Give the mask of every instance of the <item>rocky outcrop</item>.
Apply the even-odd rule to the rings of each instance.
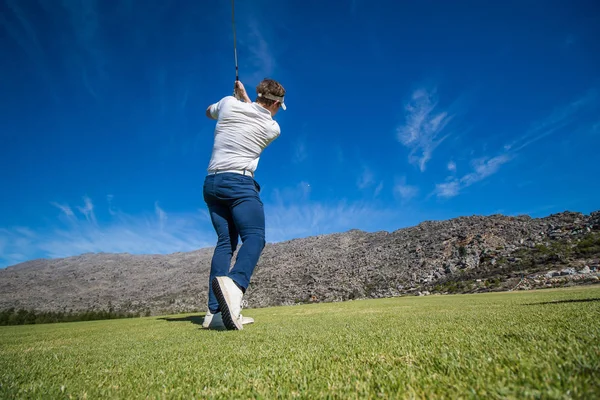
[[[444,221],[428,221],[415,226],[394,231],[369,233],[357,230],[266,245],[246,295],[250,307],[258,307],[405,295],[512,290],[597,282],[600,253],[600,210],[589,215],[573,212],[566,212],[536,219],[526,216],[510,217],[499,215],[462,217]],[[61,259],[32,261],[0,270],[0,308],[14,307],[41,310],[83,310],[105,308],[109,303],[117,310],[157,314],[162,313],[205,310],[212,247],[192,252],[166,255],[90,254]]]

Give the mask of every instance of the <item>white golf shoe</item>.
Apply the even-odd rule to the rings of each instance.
[[[224,325],[221,312],[214,314],[208,311],[205,316],[202,324],[202,328],[209,329],[226,329],[225,325]],[[254,319],[250,317],[246,317],[239,314],[242,321],[242,325],[250,324],[254,323]]]
[[[223,323],[228,330],[242,330],[243,328],[241,313],[243,292],[235,283],[231,278],[223,276],[215,277],[212,282],[212,287],[219,304],[222,316]]]

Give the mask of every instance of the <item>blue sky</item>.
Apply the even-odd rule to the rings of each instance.
[[[235,7],[240,77],[254,99],[253,89],[263,77],[272,77],[285,85],[287,109],[276,116],[283,133],[262,155],[256,176],[266,208],[268,242],[349,230],[390,231],[428,221],[465,215],[524,214],[539,217],[566,210],[588,213],[600,208],[599,162],[600,133],[600,8],[595,1],[416,2],[341,0],[328,10],[321,1],[237,1]],[[62,257],[91,252],[168,253],[213,246],[216,239],[202,199],[202,184],[211,152],[214,124],[203,115],[208,105],[231,93],[235,76],[230,1],[105,1],[1,0],[0,5],[0,181],[0,268],[30,259]]]

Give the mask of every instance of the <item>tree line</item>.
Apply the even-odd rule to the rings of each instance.
[[[59,311],[37,311],[33,310],[9,308],[9,309],[0,311],[0,326],[15,325],[40,324],[48,323],[69,322],[98,320],[128,318],[135,318],[141,316],[140,312],[135,313],[116,311],[111,307],[107,310],[88,310],[75,312],[71,310],[67,312]],[[145,316],[149,316],[150,312],[146,310]]]

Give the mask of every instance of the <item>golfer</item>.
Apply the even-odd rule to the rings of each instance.
[[[265,79],[256,87],[257,97],[254,103],[250,100],[242,83],[236,80],[235,88],[242,101],[229,95],[206,109],[207,118],[217,120],[212,153],[203,187],[203,196],[209,210],[212,223],[218,238],[212,259],[209,281],[208,310],[202,326],[208,328],[224,326],[230,330],[242,330],[243,324],[255,322],[241,315],[242,299],[265,244],[265,218],[263,204],[259,195],[260,187],[254,177],[262,151],[280,135],[280,126],[273,118],[280,108],[286,109],[284,101],[285,90],[280,83],[271,79]],[[238,246],[238,235],[243,240],[234,265],[230,270],[232,256]]]

